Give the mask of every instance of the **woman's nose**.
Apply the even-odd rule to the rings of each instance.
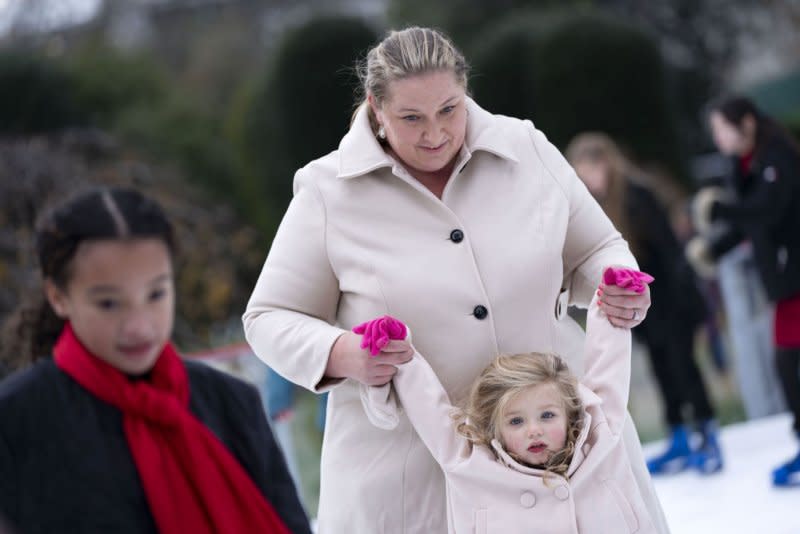
[[[442,136],[441,135],[442,127],[437,121],[432,121],[424,128],[423,133],[423,138],[429,141],[435,141],[439,140]]]

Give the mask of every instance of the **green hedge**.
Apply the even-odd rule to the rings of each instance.
[[[131,108],[158,106],[167,96],[170,89],[168,81],[154,61],[144,56],[135,56],[118,53],[99,45],[81,50],[58,63],[31,51],[10,49],[0,53],[0,130],[7,134],[21,135],[54,131],[69,127],[90,125],[114,129],[116,118]]]
[[[25,51],[5,50],[0,53],[0,132],[4,135],[20,135],[35,134],[57,130],[70,126],[87,122],[88,118],[77,102],[75,80],[64,68],[37,54]]]
[[[252,179],[263,192],[261,203],[268,201],[280,209],[286,206],[291,198],[294,171],[308,162],[336,149],[341,138],[348,129],[353,107],[353,95],[358,83],[353,67],[357,58],[361,57],[377,41],[377,34],[360,19],[339,17],[315,18],[301,27],[286,31],[256,86],[250,91],[249,104],[238,109],[245,117],[231,121],[240,124],[243,159]]]
[[[470,82],[471,91],[480,105],[491,112],[521,118],[533,119],[540,104],[536,94],[540,66],[536,61],[535,56],[547,24],[553,22],[553,15],[542,15],[538,13],[529,12],[515,14],[490,25],[465,52],[472,67]]]
[[[149,55],[120,52],[108,47],[107,43],[94,43],[83,47],[67,57],[65,63],[75,82],[75,97],[79,106],[86,111],[92,122],[104,127],[112,127],[119,116],[132,108],[155,108],[165,101],[173,89],[172,83],[162,65]]]
[[[466,0],[449,0],[445,2],[432,2],[428,0],[391,0],[388,7],[388,18],[392,27],[396,29],[412,25],[438,28],[446,33],[461,49],[466,50],[473,45],[481,46],[477,35],[485,35],[484,31],[487,27],[505,19],[514,18],[532,9],[540,10],[560,6],[565,7],[586,4],[587,0]]]
[[[674,114],[669,96],[665,65],[656,44],[645,34],[606,16],[587,11],[516,15],[488,29],[478,42],[484,43],[474,56],[472,88],[477,100],[491,111],[531,119],[558,147],[563,148],[575,134],[588,130],[605,131],[629,149],[643,162],[659,164],[684,180],[686,176],[684,150],[678,139]]]

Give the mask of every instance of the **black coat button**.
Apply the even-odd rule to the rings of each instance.
[[[450,240],[454,242],[455,243],[459,243],[463,240],[464,236],[464,234],[462,230],[458,229],[454,229],[450,234]]]
[[[485,319],[488,315],[488,311],[486,307],[482,305],[476,305],[473,311],[473,315],[478,319],[481,320]]]

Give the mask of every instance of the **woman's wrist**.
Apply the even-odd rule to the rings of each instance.
[[[334,378],[349,378],[350,374],[347,369],[345,354],[345,346],[346,342],[345,338],[351,333],[345,332],[336,339],[331,348],[324,375],[325,377]]]

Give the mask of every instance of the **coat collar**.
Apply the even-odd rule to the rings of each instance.
[[[528,466],[520,463],[510,456],[497,439],[492,439],[491,445],[499,461],[507,467],[521,473],[526,474],[542,476],[545,472],[545,470]]]
[[[338,148],[339,162],[337,178],[351,178],[366,174],[383,167],[391,167],[396,163],[381,147],[370,128],[367,111],[366,102],[358,110],[350,129],[341,141]],[[515,163],[519,161],[506,129],[493,115],[476,104],[470,97],[465,97],[468,114],[466,135],[464,146],[469,154],[479,150],[485,151]]]

